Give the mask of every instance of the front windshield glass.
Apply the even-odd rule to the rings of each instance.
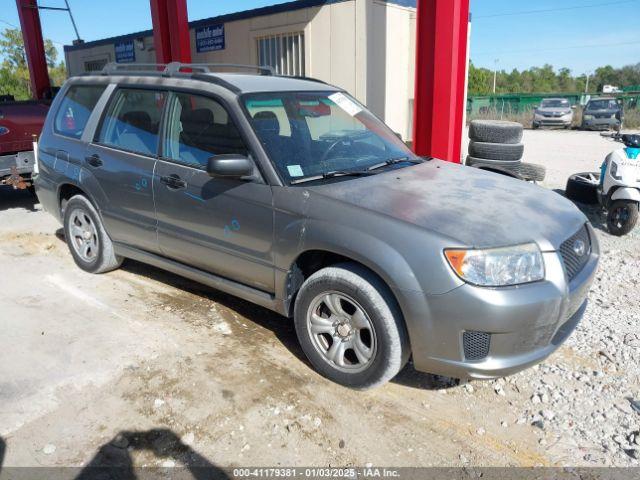
[[[618,103],[614,100],[594,100],[590,101],[587,107],[587,110],[618,110]]]
[[[552,99],[550,100],[543,100],[541,104],[541,107],[546,108],[568,108],[570,105],[568,100],[562,99]]]
[[[245,95],[243,101],[256,134],[282,177],[289,183],[312,177],[327,176],[337,172],[365,172],[385,167],[396,168],[409,165],[419,159],[390,129],[350,96],[341,92],[277,92]]]

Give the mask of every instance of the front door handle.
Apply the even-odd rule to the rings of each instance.
[[[171,189],[183,189],[187,187],[186,181],[182,179],[176,174],[172,174],[168,176],[161,176],[160,179],[161,182]]]
[[[97,167],[101,167],[103,164],[103,162],[98,154],[95,154],[85,157],[86,162],[90,165],[97,168]]]

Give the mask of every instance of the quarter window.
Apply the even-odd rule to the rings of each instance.
[[[216,155],[225,154],[236,154],[247,155],[247,150],[238,130],[225,109],[219,102],[207,97],[179,93],[174,96],[167,118],[167,133],[165,137],[163,152],[164,156],[190,166],[201,168],[206,167],[209,158]]]
[[[117,91],[114,98],[111,102],[102,124],[98,138],[99,143],[129,151],[149,155],[157,155],[158,136],[163,107],[166,100],[166,92],[160,91],[136,89],[123,89]]]
[[[54,131],[59,134],[70,137],[79,139],[83,133],[91,113],[105,89],[105,86],[99,85],[77,85],[71,87],[67,90],[58,110],[54,122]]]

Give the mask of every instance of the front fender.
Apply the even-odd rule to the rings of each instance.
[[[624,188],[619,188],[615,191],[611,197],[611,201],[624,200],[632,201],[640,203],[640,190],[636,188],[626,187],[622,187]]]
[[[349,258],[364,265],[383,279],[390,288],[413,291],[422,291],[422,287],[412,268],[403,255],[387,243],[366,232],[342,225],[338,228],[328,222],[317,220],[307,220],[305,227],[306,231],[301,244],[300,254],[306,251],[317,250],[335,253]],[[293,262],[296,259],[289,259]]]

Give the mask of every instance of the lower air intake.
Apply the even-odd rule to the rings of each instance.
[[[487,357],[489,353],[491,338],[491,333],[468,331],[463,333],[463,346],[465,359],[475,361],[481,360]]]

